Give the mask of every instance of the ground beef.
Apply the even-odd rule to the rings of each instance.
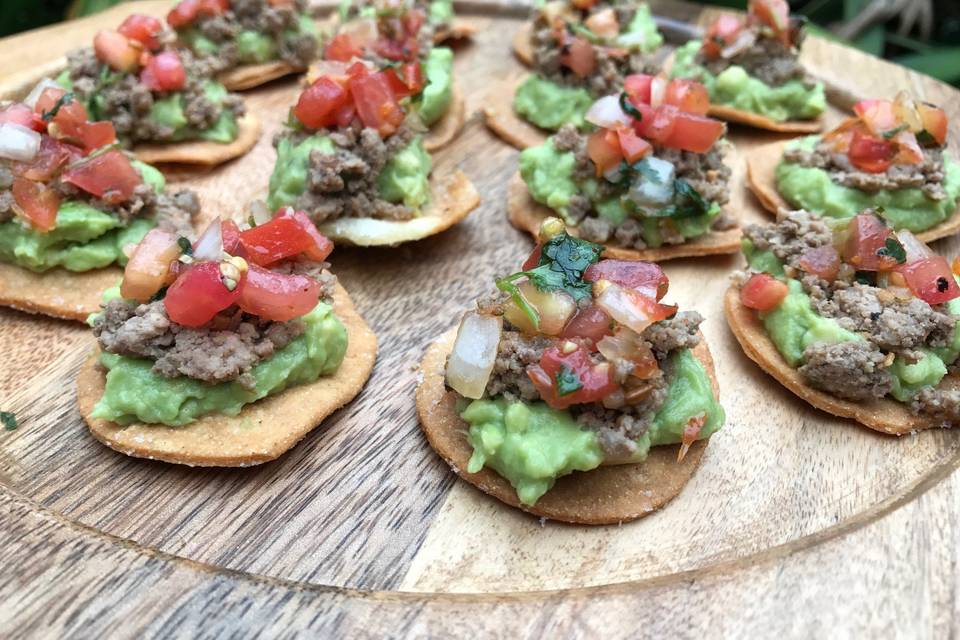
[[[649,342],[658,360],[663,361],[671,351],[679,349],[691,349],[697,346],[700,340],[698,329],[704,319],[697,311],[683,311],[668,319],[653,324],[644,331],[643,338]]]
[[[886,368],[887,356],[871,343],[865,342],[815,343],[804,350],[804,364],[797,370],[809,385],[842,398],[853,400],[866,400],[884,397],[892,387],[892,379]]]
[[[930,417],[942,424],[949,426],[960,423],[960,389],[954,386],[946,387],[942,383],[941,386],[924,388],[917,393],[912,400],[911,405],[913,411]]]
[[[14,176],[12,172],[4,161],[0,161],[0,223],[8,221],[14,217],[14,212],[13,208],[14,202],[14,198],[11,189],[14,180]]]
[[[92,327],[102,349],[111,353],[154,360],[153,371],[169,378],[184,376],[213,384],[233,380],[248,388],[253,388],[255,381],[250,372],[255,365],[285,346],[304,331],[303,321],[277,322],[264,322],[237,310],[222,314],[207,326],[195,329],[177,325],[168,318],[163,301],[135,305],[121,299],[114,299],[108,303]]]
[[[332,304],[337,278],[329,270],[330,264],[326,262],[320,262],[312,261],[302,257],[297,258],[283,262],[278,265],[271,267],[272,271],[280,273],[302,275],[312,278],[320,283],[320,299]]]
[[[758,251],[770,251],[779,259],[789,266],[799,269],[799,261],[802,255],[811,248],[831,245],[833,241],[832,231],[821,219],[803,210],[786,212],[782,210],[778,216],[777,224],[753,224],[746,227],[743,232],[746,239],[750,240]]]
[[[161,142],[174,140],[175,132],[173,128],[159,125],[149,117],[155,101],[167,97],[162,93],[150,91],[135,74],[126,74],[109,71],[96,57],[91,47],[72,52],[68,57],[68,67],[74,93],[87,107],[92,119],[112,121],[121,144],[129,146],[137,142]],[[219,105],[208,100],[203,88],[213,70],[208,63],[197,59],[187,50],[178,50],[186,71],[187,83],[181,91],[184,114],[190,128],[201,131],[211,128],[226,109],[238,118],[244,114],[243,99],[231,93]]]
[[[201,34],[218,45],[217,51],[202,58],[216,72],[231,69],[241,64],[240,50],[236,43],[237,35],[243,31],[254,31],[270,37],[276,46],[277,59],[285,61],[298,68],[305,68],[318,56],[319,43],[315,35],[305,33],[290,37],[286,34],[298,31],[300,16],[308,11],[307,0],[298,0],[290,5],[274,6],[266,0],[231,0],[229,10],[222,15],[199,18],[186,28],[199,30]]]
[[[944,200],[948,195],[943,185],[944,177],[944,162],[941,148],[923,148],[923,162],[916,164],[893,164],[883,173],[873,173],[861,171],[851,164],[847,154],[834,151],[829,143],[821,142],[811,151],[798,148],[789,148],[784,153],[784,161],[806,167],[811,167],[827,170],[833,183],[868,192],[914,188],[919,188],[927,198],[936,201]]]
[[[525,400],[530,401],[539,399],[539,395],[526,372],[526,366],[538,363],[544,350],[553,343],[550,339],[539,336],[528,336],[517,331],[505,329],[501,335],[494,367],[486,388],[486,395],[491,396],[503,395],[508,401]]]
[[[802,41],[803,32],[797,28],[793,47],[787,47],[775,38],[761,34],[759,25],[749,27],[756,39],[752,46],[729,59],[720,57],[714,59],[705,57],[701,51],[695,59],[696,63],[704,67],[715,77],[731,66],[736,65],[742,67],[750,75],[773,87],[780,86],[792,80],[799,80],[809,87],[814,86],[815,80],[808,75],[798,59],[798,54]]]
[[[337,151],[331,154],[316,150],[310,153],[307,188],[294,203],[295,208],[307,211],[317,224],[343,217],[359,217],[392,220],[409,220],[417,213],[402,204],[394,204],[382,199],[376,182],[386,163],[399,151],[406,147],[415,136],[415,132],[405,124],[390,137],[383,139],[376,130],[363,127],[356,119],[351,126],[327,132]],[[305,133],[286,131],[274,141],[277,145],[282,137],[291,137],[294,144],[302,140]]]

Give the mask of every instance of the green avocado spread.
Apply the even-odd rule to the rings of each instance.
[[[396,153],[388,162],[377,179],[378,190],[382,198],[392,203],[401,203],[417,211],[430,200],[429,174],[431,169],[431,158],[424,148],[421,137],[417,136],[405,147]],[[277,159],[269,181],[268,206],[274,210],[281,207],[294,205],[298,197],[304,193],[307,187],[307,177],[310,153],[316,149],[325,154],[335,153],[335,147],[328,137],[316,133],[294,145],[290,138],[283,138],[277,146]]]
[[[501,397],[471,401],[460,415],[470,424],[468,440],[474,449],[467,470],[472,474],[488,466],[512,483],[522,504],[532,505],[552,487],[557,478],[575,471],[588,471],[598,467],[604,462],[604,456],[595,432],[580,427],[568,411],[555,410],[542,403],[508,402]],[[713,395],[710,380],[703,366],[688,349],[672,353],[665,365],[670,380],[666,400],[656,415],[649,429],[637,442],[637,450],[630,462],[640,462],[645,459],[651,446],[680,443],[685,426],[691,418],[701,415],[707,416],[699,437],[706,438],[722,426],[725,418],[724,411]]]
[[[930,228],[949,218],[955,213],[960,192],[960,165],[945,153],[943,157],[944,167],[943,185],[948,197],[939,201],[928,198],[916,187],[868,192],[834,183],[826,170],[780,161],[775,172],[777,189],[792,206],[805,209],[818,215],[834,218],[849,218],[868,208],[876,208],[894,229],[907,229],[913,232],[919,232]],[[788,148],[795,147],[811,150],[815,148],[819,140],[819,136],[808,136],[789,143]]]
[[[452,87],[453,53],[451,49],[444,47],[433,47],[423,63],[425,84],[421,93],[415,100],[416,110],[423,123],[428,126],[440,119],[447,111],[450,105],[452,97]]]
[[[246,405],[293,386],[312,382],[337,370],[343,360],[347,345],[347,332],[328,304],[322,302],[302,318],[306,331],[267,359],[260,362],[250,371],[256,382],[251,390],[235,382],[211,384],[185,377],[167,378],[152,371],[153,361],[103,352],[100,357],[101,364],[108,370],[104,394],[93,410],[93,417],[123,424],[138,422],[176,426],[186,425],[204,415],[218,413],[234,416]]]
[[[807,87],[799,80],[791,80],[780,86],[773,87],[750,75],[740,66],[732,65],[715,77],[704,67],[696,63],[696,57],[701,47],[701,41],[693,40],[676,50],[674,63],[669,74],[673,77],[691,78],[704,84],[710,95],[712,103],[758,114],[777,121],[814,119],[826,109],[826,99],[823,84],[818,82],[814,87]]]
[[[668,220],[675,230],[688,239],[700,236],[708,232],[714,219],[720,214],[721,207],[715,203],[707,203],[699,213],[679,212],[677,207],[667,204],[656,210],[642,209],[627,193],[639,182],[652,179],[645,176],[643,171],[639,171],[613,195],[607,195],[601,198],[598,192],[600,178],[590,178],[579,182],[574,176],[575,158],[573,152],[557,150],[550,139],[542,145],[525,149],[520,155],[519,166],[521,175],[526,184],[533,199],[555,211],[570,224],[569,205],[572,197],[579,194],[586,196],[590,200],[597,215],[616,226],[632,216],[641,223],[641,236],[648,247],[660,247],[663,243],[661,224]]]
[[[428,19],[431,24],[445,24],[450,22],[454,17],[454,9],[452,0],[432,0],[429,5],[428,10]]]
[[[258,64],[279,59],[279,44],[276,37],[259,31],[247,29],[238,32],[232,41],[236,46],[239,53],[239,63],[244,64]],[[197,54],[203,56],[215,55],[222,45],[205,36],[199,28],[191,27],[182,31],[178,34],[181,41],[190,49]],[[317,36],[317,28],[311,17],[305,14],[300,14],[296,28],[284,30],[281,36],[283,43],[291,43],[296,39],[304,35]]]
[[[126,258],[122,251],[125,245],[138,243],[155,224],[152,220],[137,217],[125,227],[117,217],[81,201],[65,200],[59,207],[55,226],[50,232],[41,232],[16,219],[0,224],[0,262],[11,263],[40,273],[58,266],[77,273],[105,267],[114,263],[125,264]],[[152,186],[159,193],[164,187],[164,177],[153,167],[132,159],[132,164],[140,173],[146,183]]]

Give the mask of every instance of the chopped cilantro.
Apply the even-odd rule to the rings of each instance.
[[[193,252],[192,243],[186,237],[180,236],[177,240],[178,245],[184,255],[192,256]]]
[[[168,288],[167,286],[163,286],[154,294],[150,298],[148,302],[154,302],[159,301],[164,299],[167,292]]]
[[[60,97],[49,111],[43,111],[42,118],[45,122],[51,121],[57,114],[62,107],[70,103],[74,100],[74,96],[72,92],[67,92]]]
[[[560,368],[555,377],[557,386],[557,390],[558,396],[565,396],[580,390],[583,386],[576,372],[564,364],[560,364]]]
[[[890,237],[885,240],[885,245],[876,251],[876,255],[880,257],[889,257],[894,259],[898,264],[902,264],[906,262],[906,254],[903,246],[898,239],[894,237]]]
[[[888,140],[893,138],[903,131],[908,129],[908,124],[902,124],[894,128],[886,131],[881,134],[883,138]]]
[[[9,431],[13,431],[18,428],[18,424],[17,419],[14,413],[5,411],[0,411],[0,422],[4,427],[5,430]]]
[[[875,273],[871,272],[863,271],[855,271],[855,281],[861,284],[871,286],[875,286]]]
[[[660,184],[662,181],[660,174],[650,166],[647,158],[644,158],[633,165],[633,168],[646,180],[655,184]]]
[[[619,98],[619,103],[622,110],[631,117],[639,121],[642,120],[642,113],[634,106],[625,92],[621,92]]]
[[[666,217],[677,218],[692,217],[704,214],[708,212],[710,205],[689,183],[682,179],[674,179],[674,203],[649,215],[656,217]]]
[[[247,222],[251,228],[254,228],[258,226],[256,222],[256,221],[255,217],[251,214],[248,218]]]
[[[921,146],[939,146],[936,140],[927,130],[922,130],[916,134],[916,138],[918,142]]]

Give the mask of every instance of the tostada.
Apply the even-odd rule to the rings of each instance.
[[[721,16],[707,29],[703,39],[690,41],[675,52],[670,75],[698,80],[708,86],[712,103],[710,115],[764,129],[786,132],[813,132],[821,129],[819,118],[826,108],[824,85],[810,76],[798,59],[804,34],[801,21],[789,15],[789,6],[786,0],[749,0],[747,20],[729,15]]]
[[[523,148],[542,143],[546,131],[555,131],[568,124],[581,129],[585,124],[585,113],[597,98],[620,91],[626,75],[657,72],[660,68],[654,54],[663,41],[646,4],[629,2],[569,2],[554,0],[534,9],[531,29],[522,32],[514,48],[522,59],[527,57],[533,72],[515,87],[512,79],[489,94],[485,113],[488,126],[512,145]],[[529,50],[522,45],[524,41],[529,42]]]
[[[376,354],[376,340],[324,262],[334,247],[302,212],[284,209],[249,227],[217,218],[195,242],[159,229],[151,230],[132,253],[120,285],[104,294],[103,310],[90,319],[99,349],[81,369],[78,384],[80,410],[94,436],[114,449],[133,456],[201,466],[246,466],[272,460],[288,450],[326,417],[357,394],[369,376]]]
[[[410,99],[424,89],[424,78],[418,71],[418,61],[379,69],[371,63],[355,59],[352,63],[324,61],[324,73],[302,92],[291,111],[286,128],[276,136],[277,159],[269,183],[268,206],[273,209],[289,205],[307,212],[323,233],[335,240],[363,246],[394,245],[432,235],[457,223],[479,204],[479,195],[469,179],[459,170],[439,178],[431,175],[433,161],[424,146],[423,128],[418,118],[410,113]]]
[[[319,31],[308,11],[307,0],[182,0],[167,14],[166,21],[176,32],[178,39],[217,74],[218,80],[229,90],[240,90],[252,88],[288,74],[306,70],[319,53]]]
[[[893,228],[910,230],[926,241],[949,236],[960,230],[960,216],[955,215],[960,194],[960,166],[946,151],[948,120],[944,111],[934,105],[915,101],[902,91],[894,100],[863,100],[854,105],[854,115],[826,134],[766,145],[752,150],[748,160],[748,185],[767,209],[774,212],[783,207],[798,207],[819,215],[834,218],[849,218],[866,208],[874,208]]]
[[[57,78],[57,82],[83,103],[92,118],[113,122],[120,143],[134,151],[144,162],[178,162],[194,164],[217,164],[242,155],[254,145],[260,133],[260,124],[254,116],[245,113],[243,101],[213,78],[211,67],[187,50],[174,48],[161,41],[162,24],[155,18],[133,13],[115,30],[101,30],[95,35],[93,47],[75,51],[68,55],[67,67]]]
[[[458,475],[494,497],[534,514],[562,521],[596,524],[623,522],[645,516],[677,495],[699,464],[707,439],[724,424],[710,353],[697,328],[704,318],[694,311],[682,312],[662,302],[669,280],[655,263],[599,259],[603,247],[566,234],[559,218],[544,222],[542,240],[518,272],[498,280],[496,292],[478,301],[476,310],[466,313],[457,329],[430,346],[422,365],[423,381],[417,392],[418,413],[427,439]]]
[[[725,139],[726,124],[705,116],[709,105],[706,89],[697,82],[640,74],[628,76],[620,92],[600,98],[587,110],[586,119],[595,129],[591,134],[580,133],[568,124],[543,144],[521,151],[518,172],[509,187],[508,214],[513,224],[537,237],[542,220],[559,214],[577,236],[603,245],[605,257],[652,260],[737,252],[741,234],[730,212],[739,210],[740,190],[730,191],[732,171],[742,172],[733,147]]]
[[[194,192],[164,193],[164,177],[157,169],[132,158],[118,147],[114,127],[110,122],[91,121],[83,104],[51,81],[42,81],[20,102],[0,106],[0,304],[63,318],[82,320],[97,308],[100,293],[120,277],[118,266],[126,263],[125,246],[138,242],[153,226],[177,234],[192,234],[191,219],[200,207]]]
[[[960,387],[954,372],[960,350],[960,288],[956,283],[957,260],[951,265],[907,230],[893,231],[874,210],[869,209],[848,220],[822,219],[802,210],[782,211],[776,224],[752,225],[744,230],[743,250],[750,271],[738,275],[725,297],[726,318],[747,355],[790,390],[819,409],[858,421],[875,430],[900,435],[921,429],[954,425],[960,421]]]
[[[410,10],[415,10],[424,16],[425,26],[420,32],[420,42],[437,44],[452,40],[459,40],[471,37],[475,32],[475,27],[471,22],[457,18],[453,0],[342,0],[334,17],[337,25],[343,25],[361,18],[383,15],[402,15]]]

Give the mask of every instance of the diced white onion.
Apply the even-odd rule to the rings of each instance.
[[[729,59],[748,49],[754,45],[756,41],[756,35],[752,30],[744,29],[737,36],[734,41],[721,50],[720,55],[725,59]]]
[[[0,125],[0,158],[24,162],[32,161],[36,156],[39,150],[41,142],[41,135],[35,131],[14,123],[7,122]]]
[[[909,263],[932,256],[934,253],[928,246],[908,230],[904,229],[895,232],[897,237],[904,248],[906,255],[906,262]]]
[[[616,128],[622,126],[629,126],[633,120],[625,113],[621,107],[618,95],[609,95],[601,98],[594,103],[587,112],[585,118],[587,121],[599,127],[606,128]]]
[[[527,315],[512,299],[507,302],[504,313],[506,320],[525,333],[532,334],[559,335],[576,310],[577,306],[575,301],[569,294],[562,290],[542,291],[529,281],[525,281],[518,285],[519,291],[528,304],[536,310],[540,322],[536,327]]]
[[[219,215],[212,221],[204,232],[197,241],[193,254],[194,261],[220,261],[223,256],[223,247],[221,223]]]
[[[261,200],[254,200],[250,205],[250,213],[257,226],[267,223],[272,219],[272,214],[265,202]]]
[[[615,284],[609,283],[595,300],[595,303],[616,321],[637,333],[641,333],[653,323],[650,317],[633,299],[633,295],[638,295],[626,290]]]
[[[651,96],[650,103],[651,107],[656,108],[660,107],[663,103],[669,81],[662,75],[653,76],[651,83]]]
[[[23,102],[32,109],[35,108],[37,100],[46,88],[54,88],[62,91],[64,88],[56,82],[48,78],[44,78],[33,88]]]
[[[646,33],[643,31],[634,31],[621,34],[617,39],[617,45],[621,47],[628,48],[636,47],[643,48],[646,42]]]
[[[348,22],[341,28],[340,33],[348,33],[354,45],[364,48],[376,41],[379,35],[376,20],[372,17],[356,18]]]
[[[630,187],[629,198],[641,208],[661,208],[672,201],[674,193],[675,166],[671,163],[653,156],[649,156],[643,161],[648,170],[647,172],[637,172],[637,178]],[[655,173],[655,177],[647,174]]]
[[[502,320],[501,316],[482,315],[475,312],[470,312],[463,316],[452,351],[448,359],[446,371],[446,384],[466,398],[477,399],[482,397],[493,369],[496,358],[502,327]]]

